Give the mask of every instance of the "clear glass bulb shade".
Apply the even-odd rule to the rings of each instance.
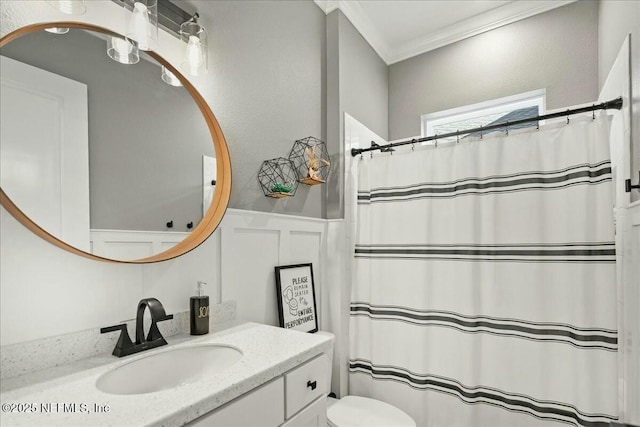
[[[107,39],[107,53],[110,58],[122,64],[134,64],[140,61],[137,46],[129,41],[118,37],[109,36]]]
[[[60,35],[65,34],[69,32],[69,28],[65,27],[48,27],[50,28],[45,28],[45,32],[46,31],[50,33]]]
[[[162,68],[161,66],[162,72],[161,77],[164,82],[172,86],[180,87],[183,86],[180,80],[169,70],[163,65]]]
[[[182,23],[180,30],[180,34],[183,40],[187,42],[185,53],[181,66],[182,70],[192,76],[198,76],[208,73],[208,66],[207,33],[205,28],[193,21]]]
[[[73,15],[81,15],[86,12],[86,8],[84,0],[47,0],[47,4],[48,3],[63,13]]]
[[[126,36],[127,40],[135,42],[140,50],[148,51],[157,49],[158,43],[158,23],[157,0],[135,0],[132,4],[131,12],[128,17],[127,31]]]

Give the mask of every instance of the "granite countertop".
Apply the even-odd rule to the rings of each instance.
[[[220,406],[323,352],[331,353],[334,338],[329,334],[310,334],[254,323],[231,323],[217,328],[209,334],[201,337],[181,335],[166,339],[170,345],[122,358],[111,356],[97,356],[70,364],[40,371],[2,381],[0,424],[4,427],[15,426],[180,426]],[[155,353],[186,346],[206,343],[218,343],[236,347],[243,352],[242,359],[222,372],[176,388],[147,394],[129,395],[115,395],[102,392],[96,388],[95,382],[102,374],[119,366]]]

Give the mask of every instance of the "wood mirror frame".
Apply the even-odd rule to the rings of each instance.
[[[175,74],[196,103],[204,118],[211,135],[216,156],[217,173],[216,178],[216,187],[214,197],[208,210],[197,227],[184,240],[167,250],[149,257],[135,260],[117,260],[99,256],[75,248],[46,231],[33,221],[13,203],[0,186],[0,203],[12,216],[33,233],[50,243],[64,250],[89,259],[116,263],[137,264],[160,262],[178,257],[194,249],[205,241],[215,230],[221,221],[228,205],[231,189],[231,167],[228,149],[223,133],[216,118],[204,99],[187,79],[172,65],[159,55],[152,51],[146,53]],[[94,31],[109,35],[123,37],[120,35],[103,27],[77,22],[52,22],[29,25],[18,29],[0,38],[0,48],[13,40],[29,33],[43,30],[50,27],[67,27]]]

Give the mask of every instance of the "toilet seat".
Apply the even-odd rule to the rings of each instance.
[[[378,400],[356,396],[346,396],[328,408],[327,413],[328,424],[333,427],[392,427],[416,427],[414,420],[403,411],[389,404]]]

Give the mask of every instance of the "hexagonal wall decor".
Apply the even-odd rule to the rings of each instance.
[[[328,152],[325,142],[311,136],[300,140],[296,140],[289,155],[289,159],[293,162],[299,181],[308,185],[314,185],[326,182],[330,169],[330,164]]]
[[[276,198],[284,198],[292,196],[295,194],[298,184],[297,176],[293,162],[285,158],[280,157],[274,159],[263,161],[258,176],[261,187],[265,196]]]

